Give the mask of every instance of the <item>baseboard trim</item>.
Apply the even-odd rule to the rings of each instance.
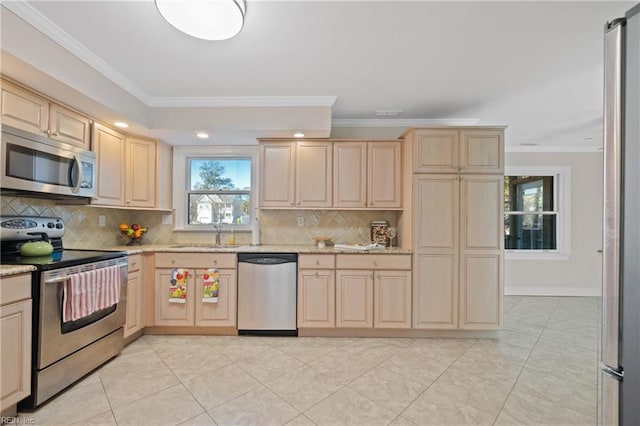
[[[413,329],[383,329],[337,328],[298,328],[298,336],[303,337],[361,337],[412,338],[499,338],[498,330],[483,331],[477,330],[435,330]]]
[[[196,326],[150,326],[144,328],[144,335],[214,335],[231,336],[238,335],[237,328],[232,326],[228,327],[197,326]]]
[[[601,297],[601,288],[581,288],[556,286],[534,287],[505,286],[504,294],[510,296],[576,296]]]

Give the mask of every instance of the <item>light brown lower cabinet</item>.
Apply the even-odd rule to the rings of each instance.
[[[383,270],[374,272],[374,293],[373,297],[374,303],[374,328],[411,328],[411,271],[391,271]]]
[[[336,327],[373,328],[373,271],[349,270],[336,270]]]
[[[3,278],[1,283],[0,300],[0,320],[2,341],[0,347],[0,382],[1,386],[0,409],[4,413],[11,414],[11,407],[31,394],[31,372],[32,318],[31,277],[30,273]]]
[[[383,255],[356,254],[352,255],[336,255],[336,269],[336,327],[357,328],[411,328],[411,255]]]
[[[154,325],[159,326],[236,326],[236,255],[231,253],[156,253],[155,264],[155,294]],[[188,271],[188,277],[186,283],[187,292],[183,303],[171,302],[169,296],[169,287],[172,277],[173,268],[180,268]],[[211,303],[203,301],[202,292],[202,282],[206,273],[213,268],[219,271],[219,294],[217,303]]]
[[[142,256],[138,254],[129,256],[128,263],[127,294],[126,311],[126,318],[124,330],[124,336],[125,338],[143,329],[144,328],[143,313],[143,294],[144,294],[142,270]]]
[[[298,300],[297,319],[298,327],[307,328],[335,328],[335,256],[322,254],[300,254],[298,261]]]

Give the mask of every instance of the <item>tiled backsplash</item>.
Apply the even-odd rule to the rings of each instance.
[[[108,208],[80,205],[67,205],[44,199],[9,196],[1,196],[1,216],[20,215],[61,217],[65,221],[66,229],[64,241],[66,247],[81,248],[94,248],[115,246],[126,244],[128,240],[119,234],[117,226],[121,223],[136,223],[149,228],[142,241],[149,244],[176,244],[213,242],[214,232],[173,232],[171,225],[162,225],[162,218],[167,212],[144,211]],[[390,211],[276,210],[262,210],[260,216],[261,244],[314,244],[313,236],[322,236],[331,237],[333,242],[342,242],[365,243],[370,239],[370,222],[376,220],[386,220],[394,227],[396,223],[396,212]],[[251,244],[250,233],[235,232],[236,244]],[[100,215],[105,215],[105,227],[98,226]],[[299,216],[304,222],[304,226],[298,226]],[[227,235],[222,235],[223,243],[227,241]]]
[[[313,237],[318,236],[331,237],[334,243],[367,243],[370,239],[370,223],[375,220],[387,220],[392,227],[396,225],[396,211],[346,211],[324,210],[263,210],[260,217],[261,239],[261,244],[314,244]],[[298,226],[298,217],[302,217],[304,225]]]

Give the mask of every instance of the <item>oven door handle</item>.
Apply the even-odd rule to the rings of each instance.
[[[45,284],[50,284],[52,283],[63,282],[68,280],[72,277],[68,275],[65,276],[59,277],[58,277],[50,279],[45,281]]]

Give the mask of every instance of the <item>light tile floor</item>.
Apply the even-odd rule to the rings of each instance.
[[[498,339],[314,338],[179,336],[144,336],[124,349],[123,353],[33,413],[20,413],[22,424],[61,425],[351,425],[516,425],[525,424],[596,425],[597,387],[597,348],[599,343],[600,299],[581,297],[505,297],[505,328]]]

